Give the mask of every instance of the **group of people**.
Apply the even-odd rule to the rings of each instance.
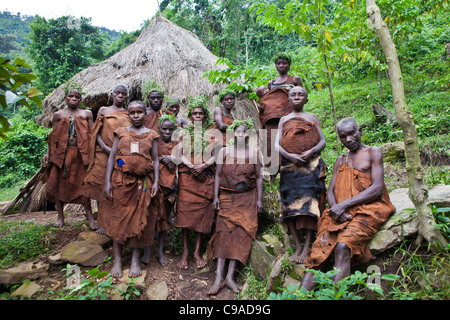
[[[44,175],[48,199],[56,203],[58,214],[57,226],[64,225],[64,203],[82,203],[91,229],[113,238],[114,262],[111,272],[114,277],[122,277],[122,249],[124,245],[132,250],[129,277],[141,276],[140,261],[147,263],[150,258],[150,247],[156,237],[158,241],[156,257],[163,266],[168,264],[163,248],[168,231],[173,227],[182,229],[183,252],[177,267],[187,269],[189,265],[189,234],[193,231],[195,240],[193,256],[196,268],[203,268],[207,264],[201,252],[202,235],[213,233],[207,245],[207,259],[217,259],[216,279],[208,293],[215,294],[225,286],[236,292],[240,289],[233,278],[238,261],[246,266],[258,227],[258,215],[263,209],[262,159],[260,149],[249,145],[250,132],[255,127],[251,119],[235,119],[233,115],[236,93],[228,88],[221,91],[211,118],[207,102],[203,96],[190,98],[186,119],[178,116],[181,101],[169,98],[164,109],[165,92],[157,83],[149,82],[142,89],[143,101],[128,102],[128,88],[119,84],[111,91],[112,105],[100,108],[95,123],[91,111],[80,108],[82,93],[80,89],[68,87],[65,100],[68,107],[55,113],[52,120],[53,129],[48,138],[49,147],[43,161],[47,168]],[[298,263],[305,263],[308,268],[323,269],[333,254],[335,266],[341,270],[335,277],[336,281],[349,274],[351,265],[366,262],[371,258],[367,243],[395,210],[391,203],[384,182],[382,156],[379,148],[361,144],[361,129],[354,118],[344,118],[337,124],[337,132],[342,143],[350,152],[338,157],[334,165],[332,178],[327,191],[325,184],[325,164],[319,153],[327,146],[317,115],[303,111],[309,97],[300,78],[289,75],[290,56],[283,54],[274,58],[279,77],[255,90],[260,99],[259,126],[275,136],[266,147],[270,152],[279,154],[279,164],[281,209],[280,220],[295,240],[295,252],[289,259]],[[301,284],[310,291],[314,286],[314,274],[307,272]],[[90,199],[96,200],[98,205],[98,220],[93,219]],[[207,135],[214,128],[219,135]]]

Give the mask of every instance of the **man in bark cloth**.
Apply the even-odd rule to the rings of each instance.
[[[281,159],[280,174],[281,222],[286,224],[295,241],[296,250],[289,260],[299,263],[305,262],[310,243],[313,235],[317,228],[317,222],[325,208],[326,199],[325,182],[325,164],[319,153],[327,146],[317,115],[305,112],[303,108],[308,101],[307,91],[302,87],[293,87],[289,93],[289,102],[294,110],[290,114],[280,119],[275,148],[280,153]],[[305,231],[305,242],[302,247],[300,237],[301,230]]]
[[[60,227],[64,225],[64,216],[63,207],[65,203],[75,203],[83,205],[91,229],[95,231],[98,227],[96,222],[93,217],[91,208],[90,199],[82,194],[82,183],[86,175],[89,161],[89,144],[93,123],[93,116],[90,110],[81,109],[80,106],[82,99],[82,90],[72,85],[67,85],[65,100],[67,107],[54,113],[52,120],[53,129],[48,138],[48,149],[46,154],[43,159],[43,163],[46,167],[43,176],[43,180],[46,184],[47,197],[52,202],[56,203],[58,215],[58,220],[55,226]]]
[[[388,192],[384,183],[384,178],[382,152],[378,147],[361,144],[361,129],[354,118],[349,117],[341,120],[337,126],[337,132],[342,143],[349,151],[349,152],[338,157],[333,168],[333,174],[327,195],[329,206],[319,221],[317,237],[308,255],[305,267],[322,270],[334,251],[334,267],[341,271],[332,278],[336,282],[350,274],[350,269],[352,265],[369,262],[372,257],[367,243],[376,233],[384,222],[395,212],[395,208],[391,203]],[[307,271],[300,285],[309,291],[315,286],[313,273]]]

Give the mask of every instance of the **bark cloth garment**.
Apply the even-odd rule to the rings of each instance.
[[[295,219],[297,230],[305,228],[315,230],[317,229],[317,222],[325,208],[326,199],[325,178],[325,163],[318,153],[312,157],[308,162],[303,165],[296,165],[285,158],[281,156],[280,179],[281,213],[280,218],[281,222],[285,222],[289,219]],[[285,122],[283,128],[283,134],[280,140],[280,146],[288,153],[300,154],[312,148],[318,144],[320,139],[317,123],[308,121],[302,118],[294,118]]]
[[[153,130],[156,132],[158,132],[159,123],[158,122],[162,115],[162,110],[158,110],[153,113],[147,114],[146,115],[144,119],[144,126],[149,129]]]
[[[306,263],[307,268],[315,267],[319,266],[329,258],[337,243],[341,242],[347,245],[351,251],[351,261],[352,265],[361,264],[370,261],[372,256],[367,245],[368,241],[374,236],[384,222],[395,212],[395,208],[391,202],[389,196],[386,186],[384,184],[382,197],[369,203],[352,207],[346,210],[354,219],[343,223],[338,223],[328,215],[328,208],[324,213],[318,224],[318,231],[316,239],[309,253]],[[338,171],[334,192],[337,203],[353,197],[365,190],[372,184],[370,173],[364,173],[354,169],[345,162],[340,164]]]
[[[222,173],[219,197],[220,203],[220,209],[217,213],[215,231],[208,244],[208,259],[222,258],[239,260],[242,264],[246,265],[249,257],[252,245],[253,239],[255,239],[258,226],[257,195],[255,171],[255,164],[240,164],[235,160],[235,164],[224,164]]]
[[[112,147],[114,139],[114,131],[121,127],[127,127],[131,125],[127,110],[121,110],[107,115],[98,114],[97,118],[94,124],[92,132],[92,137],[89,148],[90,151],[89,164],[86,177],[84,180],[82,194],[90,198],[99,201],[103,198],[103,191],[107,164],[109,155],[105,153],[97,142],[97,137],[99,134],[103,141],[108,147]]]
[[[205,181],[201,181],[196,178],[184,164],[180,164],[178,170],[178,184],[179,190],[177,204],[177,211],[174,226],[178,228],[186,228],[200,233],[207,234],[211,232],[215,214],[212,206],[212,202],[214,198],[214,188],[215,168],[211,166],[204,170],[206,177]],[[191,157],[191,163],[198,164],[194,160],[194,154]],[[205,161],[204,159],[200,159],[203,164]]]
[[[278,125],[280,118],[287,115],[293,111],[292,106],[289,104],[288,97],[289,90],[295,85],[293,76],[289,76],[286,82],[282,84],[272,84],[272,89],[267,92],[260,100],[259,117],[261,128],[267,130],[267,141],[266,152],[267,156],[271,156],[271,151],[273,147],[272,138],[272,130],[278,129]]]
[[[169,230],[170,226],[168,220],[169,220],[169,216],[173,208],[176,196],[177,189],[176,182],[176,177],[177,167],[172,171],[165,165],[160,161],[159,183],[160,189],[157,195],[157,200],[159,204],[159,213],[157,218],[156,227],[157,231]],[[176,141],[171,141],[167,143],[161,140],[163,139],[158,139],[158,153],[159,157],[167,155],[171,155],[173,149],[177,143]]]
[[[91,137],[91,133],[88,120],[75,116],[72,118],[65,118],[60,120],[55,126],[49,135],[48,139],[49,151],[49,164],[44,173],[43,179],[46,183],[47,198],[53,203],[58,199],[65,203],[90,204],[90,199],[82,195],[81,191],[82,187],[82,183],[86,175],[89,158],[89,142]],[[68,146],[69,130],[71,135],[76,136],[77,142],[76,146]]]
[[[143,247],[152,244],[155,232],[155,227],[157,212],[157,204],[151,196],[151,190],[153,183],[153,162],[151,156],[152,142],[159,137],[155,131],[151,130],[139,135],[125,127],[117,129],[114,133],[119,139],[114,168],[111,179],[111,183],[113,188],[113,197],[112,201],[104,200],[100,202],[101,209],[110,212],[104,217],[106,222],[102,226],[105,230],[107,235],[119,243],[124,244],[130,247]],[[131,143],[139,143],[139,153],[131,153]]]
[[[233,124],[234,118],[230,115],[225,114],[225,111],[222,107],[222,119],[223,123],[229,126]],[[218,128],[217,124],[214,123],[214,127],[213,128],[221,131],[222,132],[223,139],[222,146],[226,146],[227,145],[229,141],[227,141],[226,132],[227,134],[226,130],[224,131],[222,131]]]

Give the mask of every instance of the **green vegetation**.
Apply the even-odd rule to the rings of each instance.
[[[354,116],[363,128],[363,143],[380,146],[388,142],[403,141],[402,132],[397,122],[374,114],[373,107],[376,103],[394,114],[394,106],[390,82],[386,74],[387,65],[375,33],[367,24],[364,4],[359,1],[293,1],[283,0],[261,1],[213,0],[164,0],[160,2],[163,16],[196,34],[219,59],[225,69],[204,74],[212,83],[223,83],[254,98],[253,87],[263,85],[278,75],[271,59],[276,52],[287,51],[293,56],[290,73],[301,77],[309,93],[309,102],[305,109],[318,115],[328,144],[322,155],[328,167],[327,184],[335,158],[342,152],[334,131],[334,111],[337,119],[347,116]],[[141,29],[130,33],[116,33],[92,26],[89,19],[82,18],[78,29],[67,26],[68,17],[47,20],[40,17],[19,16],[4,12],[0,14],[0,54],[6,58],[1,60],[1,75],[15,80],[0,89],[3,98],[8,90],[16,95],[3,99],[8,107],[0,110],[1,124],[0,133],[9,140],[0,140],[0,200],[12,200],[20,186],[38,170],[47,147],[45,140],[49,130],[36,125],[33,120],[40,111],[37,95],[40,90],[46,94],[92,63],[103,60],[135,41],[149,21],[144,22]],[[449,182],[450,105],[448,101],[450,78],[450,52],[444,48],[450,40],[450,6],[447,1],[431,0],[378,0],[378,4],[396,43],[402,69],[408,107],[416,124],[426,187]],[[449,251],[433,252],[425,244],[415,248],[410,240],[405,241],[384,254],[387,273],[382,276],[382,287],[366,286],[370,275],[358,270],[336,285],[329,280],[335,270],[317,274],[320,285],[311,293],[291,287],[269,295],[266,291],[264,279],[256,276],[249,265],[242,272],[250,287],[244,293],[251,299],[449,299]],[[6,267],[20,261],[36,259],[48,253],[54,232],[52,228],[26,223],[0,222],[0,267]],[[79,288],[56,294],[60,299],[104,299],[111,288],[111,279],[97,268],[88,271]],[[271,184],[264,182],[264,209],[276,218],[279,211],[278,180]],[[450,208],[432,207],[437,226],[448,240],[450,231]],[[172,230],[168,242],[174,254],[181,254],[181,230]],[[405,163],[400,159],[389,164],[399,172],[404,172]],[[279,225],[266,225],[264,231],[280,235]],[[130,300],[138,294],[130,284],[125,293]],[[302,23],[292,24],[286,17],[296,16]],[[286,262],[283,271],[290,273],[291,266]],[[19,89],[27,93],[28,100],[18,93]],[[393,185],[406,186],[404,182],[393,181]],[[308,9],[300,13],[296,8],[303,6]],[[48,299],[56,295],[48,292]],[[32,84],[37,90],[29,91]]]

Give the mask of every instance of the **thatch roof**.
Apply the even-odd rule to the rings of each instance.
[[[141,92],[142,85],[150,79],[162,84],[168,97],[180,99],[183,103],[187,102],[187,97],[206,93],[210,98],[210,108],[214,108],[214,102],[219,90],[225,86],[210,84],[207,78],[203,78],[204,72],[218,68],[215,64],[218,58],[209,51],[193,33],[182,28],[162,17],[155,17],[151,22],[142,32],[137,41],[104,61],[95,64],[78,73],[66,83],[60,86],[43,100],[43,114],[36,118],[37,123],[45,126],[49,126],[54,112],[64,108],[64,89],[68,83],[75,83],[82,88],[85,94],[83,102],[96,115],[98,109],[103,106],[113,104],[108,98],[109,93],[116,84],[126,84],[130,90],[130,100],[142,99]],[[253,102],[240,96],[235,105],[235,116],[239,118],[250,116],[257,120],[257,110]],[[185,116],[186,106],[182,104],[180,111],[181,116]]]

